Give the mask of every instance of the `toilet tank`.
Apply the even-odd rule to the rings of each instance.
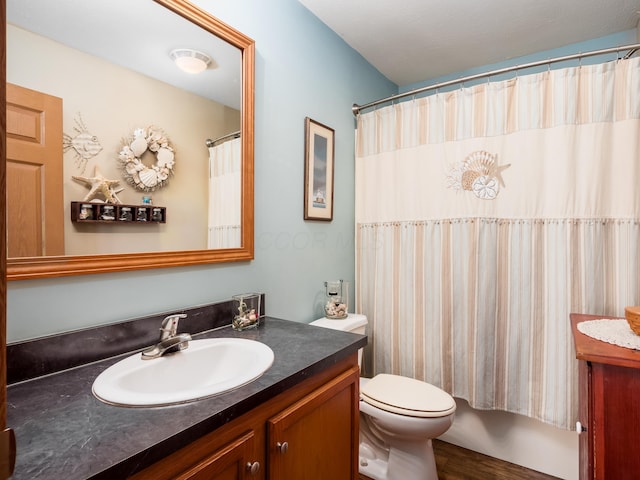
[[[368,321],[366,316],[361,314],[349,314],[345,319],[331,319],[324,317],[310,323],[310,325],[337,330],[349,332],[364,335]],[[361,367],[362,349],[358,349],[358,362]]]

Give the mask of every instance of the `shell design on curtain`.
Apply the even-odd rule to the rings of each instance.
[[[495,155],[485,151],[475,151],[470,154],[462,161],[450,166],[449,172],[447,176],[447,186],[456,190],[464,190],[471,191],[478,199],[492,200],[496,198],[499,192],[500,186],[504,187],[505,183],[502,175],[502,171],[510,166],[510,164],[499,166]]]

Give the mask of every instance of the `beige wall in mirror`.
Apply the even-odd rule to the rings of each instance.
[[[209,150],[204,141],[240,130],[240,111],[71,48],[9,24],[7,31],[8,41],[7,82],[61,98],[63,105],[63,132],[78,144],[89,133],[96,140],[87,140],[88,146],[102,149],[87,161],[81,161],[74,147],[66,148],[63,157],[64,255],[81,255],[201,249],[208,248],[208,206]],[[70,202],[82,200],[89,191],[88,184],[74,180],[72,176],[93,177],[96,166],[105,178],[120,181],[118,197],[123,204],[141,205],[143,196],[151,196],[152,204],[167,207],[167,222],[160,224],[75,224],[71,222]],[[166,186],[152,192],[138,191],[124,180],[117,154],[137,129],[151,126],[161,127],[175,151],[174,175],[170,176]],[[142,159],[149,166],[156,160],[149,150]],[[38,52],[38,61],[25,62],[34,52]],[[228,203],[240,204],[239,192],[237,198],[227,198]],[[50,73],[41,76],[42,70]]]
[[[7,276],[10,280],[249,260],[253,259],[253,191],[254,41],[186,0],[140,0],[133,5],[127,0],[97,0],[79,4],[73,0],[7,0],[7,88],[23,95],[60,103],[59,124],[55,126],[54,147],[46,156],[55,158],[53,165],[34,160],[32,168],[27,153],[12,157],[12,144],[8,144],[7,156],[9,252]],[[171,172],[165,184],[151,191],[135,188],[119,157],[120,152],[132,143],[136,130],[152,128],[165,135],[174,154]],[[91,186],[87,180],[97,176],[120,182],[112,188],[121,204],[139,206],[150,196],[152,207],[164,207],[162,222],[81,222],[72,220],[79,209],[71,203],[103,201],[103,194],[84,200]],[[11,249],[28,235],[20,229],[17,242],[12,238],[11,215],[32,215],[37,238],[47,238],[44,233],[62,229],[54,248]],[[41,189],[50,191],[43,170],[59,172],[59,219],[54,222],[38,209],[55,211],[48,201],[22,202],[28,193],[14,197],[12,191],[40,190],[39,177],[44,178]],[[174,48],[195,48],[211,55],[212,60],[203,76],[180,73],[168,55]],[[24,125],[38,133],[46,115],[25,115],[7,98],[7,143],[20,139]],[[161,162],[149,148],[139,157],[146,170]],[[210,142],[233,133],[241,134],[225,142]]]

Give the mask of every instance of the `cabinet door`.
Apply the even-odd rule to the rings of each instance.
[[[131,477],[132,480],[242,480],[264,479],[263,467],[255,461],[255,431],[247,431],[246,433],[226,443],[219,443],[217,448],[212,446],[215,436],[208,436],[178,451],[161,461]]]
[[[252,464],[249,460],[254,448],[254,432],[250,432],[228,444],[176,477],[176,480],[237,480],[248,479],[257,474],[261,465]]]
[[[640,381],[640,369],[597,363],[591,364],[591,373],[593,392],[593,456],[594,470],[593,479],[598,480],[629,480],[639,478],[640,466],[640,455],[638,455],[637,440],[640,436]]]
[[[593,480],[593,434],[595,430],[595,425],[593,419],[593,415],[589,415],[593,410],[593,397],[591,383],[591,365],[585,361],[579,361],[579,398],[578,419],[581,424],[582,430],[577,432],[579,436],[579,476],[580,480]]]
[[[267,421],[268,437],[269,480],[308,480],[335,479],[345,480],[358,478],[359,388],[359,370],[355,366],[300,400]]]

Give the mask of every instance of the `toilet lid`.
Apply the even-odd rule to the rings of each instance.
[[[360,314],[349,314],[345,319],[331,319],[324,317],[309,323],[312,325],[332,329],[350,332],[358,328],[367,324],[367,316]]]
[[[435,386],[422,381],[406,377],[388,374],[379,374],[361,386],[361,396],[364,401],[376,407],[389,412],[404,415],[418,417],[439,417],[446,416],[454,412],[456,408],[455,400],[446,392]]]

